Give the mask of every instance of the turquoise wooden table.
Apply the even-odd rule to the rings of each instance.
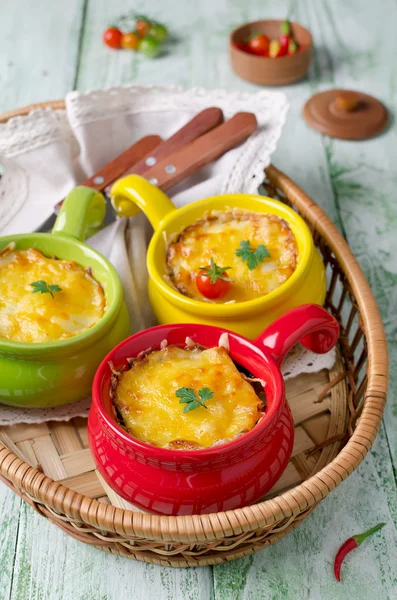
[[[292,107],[273,162],[291,177],[326,210],[348,240],[367,275],[379,303],[389,339],[392,364],[397,360],[397,201],[396,129],[391,127],[383,136],[361,143],[330,140],[308,129],[300,116],[303,104],[312,93],[335,86],[358,89],[381,98],[395,114],[397,110],[397,45],[396,40],[397,0],[382,0],[381,5],[371,0],[215,0],[185,1],[147,0],[127,3],[123,0],[71,0],[65,2],[20,0],[2,3],[0,10],[0,112],[38,101],[61,98],[72,88],[84,90],[122,84],[177,84],[252,91],[257,88],[235,77],[228,66],[227,35],[233,27],[246,21],[269,17],[284,18],[287,14],[312,30],[317,51],[308,79],[285,89]],[[384,422],[373,448],[364,463],[315,510],[301,526],[277,544],[247,558],[214,568],[176,569],[158,567],[111,556],[73,540],[37,514],[1,483],[0,490],[0,600],[211,600],[265,600],[397,599],[397,483],[397,370],[392,368],[390,393]],[[179,41],[167,57],[151,61],[133,53],[113,53],[102,46],[101,35],[103,28],[131,7],[167,23]],[[343,584],[335,583],[332,573],[332,561],[339,544],[352,534],[361,532],[381,520],[388,526],[351,556],[343,569]]]

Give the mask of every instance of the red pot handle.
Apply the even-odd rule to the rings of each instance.
[[[265,347],[270,353],[276,362],[280,365],[288,352],[296,343],[301,342],[305,347],[314,352],[321,354],[325,353],[332,349],[338,340],[339,332],[339,325],[335,318],[330,315],[324,308],[314,304],[308,304],[297,307],[291,310],[271,324],[253,343],[260,348]]]

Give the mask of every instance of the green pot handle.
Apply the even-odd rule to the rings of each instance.
[[[104,196],[96,190],[92,188],[84,186],[77,186],[68,195],[65,199],[52,230],[52,234],[58,234],[75,238],[84,241],[87,232],[93,233],[93,230],[98,229],[105,217],[106,209],[106,202]]]

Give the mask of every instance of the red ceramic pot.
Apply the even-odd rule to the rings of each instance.
[[[325,353],[335,345],[339,331],[337,321],[322,308],[316,305],[304,305],[292,310],[277,320],[254,341],[217,327],[193,324],[162,325],[141,332],[122,342],[110,352],[98,368],[93,385],[93,399],[88,422],[89,444],[98,469],[106,481],[119,495],[146,510],[160,514],[173,515],[186,515],[231,510],[253,503],[269,491],[282,474],[291,456],[294,438],[294,425],[286,397],[280,365],[287,352],[299,341],[314,352]],[[201,450],[174,450],[159,448],[136,439],[127,433],[116,423],[109,394],[111,374],[108,361],[112,361],[116,369],[125,364],[127,358],[134,357],[148,348],[157,349],[165,338],[169,344],[184,346],[186,336],[206,347],[217,347],[221,333],[229,334],[230,356],[235,362],[266,382],[267,407],[265,414],[252,430],[227,443]]]

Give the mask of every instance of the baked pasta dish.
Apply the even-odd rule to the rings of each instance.
[[[49,342],[65,339],[78,334],[92,327],[105,314],[106,304],[104,291],[101,285],[93,276],[90,270],[71,260],[59,260],[53,257],[49,258],[36,249],[16,250],[14,244],[10,244],[0,254],[0,338],[22,342]]]
[[[167,247],[167,266],[170,283],[183,294],[194,299],[225,303],[251,300],[270,293],[284,283],[293,273],[297,267],[298,252],[296,240],[287,223],[275,215],[237,210],[226,212],[213,212],[204,218],[187,227]]]
[[[227,442],[252,429],[264,413],[263,381],[259,386],[260,392],[255,391],[258,380],[251,379],[238,370],[224,347],[205,348],[189,343],[185,348],[169,345],[164,342],[161,349],[147,352],[130,361],[128,366],[118,372],[113,369],[111,389],[110,393],[120,422],[131,435],[140,440],[162,448],[187,450],[204,448]]]

